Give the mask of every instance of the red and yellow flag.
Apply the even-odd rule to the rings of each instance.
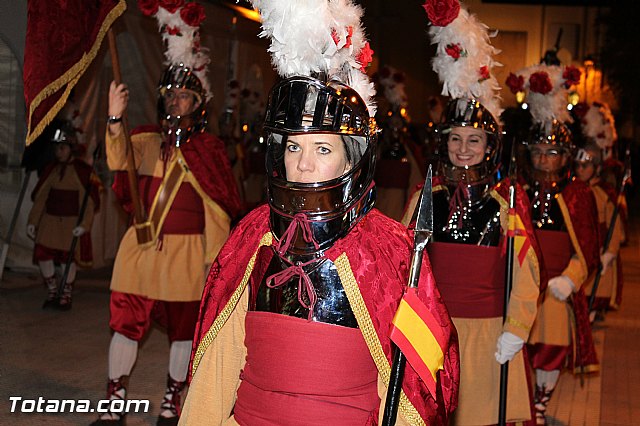
[[[28,0],[27,23],[23,76],[25,101],[27,110],[27,145],[34,141],[62,108],[66,102],[73,88],[96,56],[106,33],[113,23],[126,10],[126,0]]]
[[[526,229],[522,220],[515,210],[510,208],[508,212],[508,237],[514,237],[514,248],[520,265],[522,265],[526,257],[526,255],[531,245]]]
[[[437,371],[443,368],[444,353],[448,343],[440,325],[424,304],[418,297],[416,288],[409,288],[401,301],[394,318],[390,338],[403,353],[409,363],[424,382],[432,395],[436,398]]]

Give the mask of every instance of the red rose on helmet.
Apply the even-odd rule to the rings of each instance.
[[[454,59],[456,59],[456,60],[460,58],[462,51],[462,47],[458,44],[448,44],[445,48],[445,52]]]
[[[178,9],[184,5],[184,0],[159,0],[159,5],[165,9],[170,13],[175,13]]]
[[[159,5],[158,0],[138,0],[138,7],[141,12],[146,16],[152,16],[156,14],[158,10]]]
[[[515,75],[514,73],[510,73],[506,81],[506,84],[510,89],[513,94],[515,94],[519,92],[524,90],[524,77],[520,75]]]
[[[180,15],[183,21],[188,25],[192,27],[198,27],[205,18],[206,17],[205,12],[203,6],[195,2],[192,2],[185,5],[180,11]]]
[[[460,5],[458,0],[427,0],[423,7],[425,10],[432,25],[442,27],[446,26],[456,19],[460,10]]]
[[[479,73],[480,77],[479,81],[483,81],[489,79],[490,77],[490,72],[488,66],[484,65],[486,66],[482,66],[479,70]]]
[[[573,85],[580,83],[581,71],[574,66],[569,66],[565,68],[562,76],[565,80],[565,86],[568,88]]]
[[[539,93],[544,95],[550,92],[553,88],[549,75],[545,72],[541,71],[541,72],[532,73],[529,79],[530,90],[534,92]]]
[[[357,63],[361,65],[361,71],[366,73],[366,68],[372,60],[374,51],[370,47],[369,42],[366,42],[364,47],[361,49],[356,58]]]

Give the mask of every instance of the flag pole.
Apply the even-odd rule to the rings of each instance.
[[[125,139],[127,154],[127,172],[129,187],[134,209],[134,214],[135,224],[141,225],[146,222],[146,216],[143,209],[139,193],[137,171],[133,149],[129,131],[127,116],[125,110],[122,117],[122,129]],[[120,85],[122,81],[119,58],[115,36],[112,27],[108,31],[108,40],[115,84]],[[149,231],[149,228],[140,228],[136,227],[136,234],[138,243],[141,244],[151,240],[145,231]]]
[[[503,309],[503,323],[506,321],[510,296],[513,285],[513,264],[515,256],[515,250],[514,245],[516,226],[516,189],[517,181],[516,138],[512,139],[510,162],[509,167],[509,195],[508,226],[506,244],[505,286],[504,290]],[[506,425],[508,373],[509,360],[500,366],[499,408],[498,417],[498,425],[502,426]]]
[[[414,212],[415,223],[414,236],[414,243],[407,288],[418,288],[424,250],[428,243],[432,234],[433,228],[432,177],[432,168],[429,164],[425,183],[417,206]],[[395,425],[398,411],[406,363],[407,359],[400,349],[396,345],[384,410],[382,425],[387,426]]]
[[[4,241],[0,255],[0,281],[2,280],[4,269],[5,264],[8,253],[9,247],[11,243],[16,224],[18,219],[20,210],[23,202],[24,197],[31,175],[31,171],[26,171],[23,179],[22,184],[17,202],[7,234]]]
[[[620,205],[620,197],[624,195],[625,187],[631,176],[630,161],[630,148],[627,147],[626,153],[624,174],[619,186],[616,201],[605,239],[602,248],[602,253],[605,253],[609,247],[613,234],[619,213]],[[588,302],[588,312],[591,312],[596,298],[597,291],[601,277],[603,268],[602,264],[599,264],[592,288],[592,289]]]

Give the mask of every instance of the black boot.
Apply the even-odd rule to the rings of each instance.
[[[90,424],[90,426],[125,426],[125,419],[126,413],[116,413],[109,411],[107,413],[102,413],[98,419]],[[122,380],[122,378],[108,381],[107,398],[109,400],[126,400],[126,389]]]
[[[535,397],[534,398],[534,403],[536,414],[536,425],[546,425],[546,410],[552,394],[554,390],[546,390],[546,388],[536,385]]]
[[[74,282],[67,282],[64,287],[63,293],[58,302],[58,307],[60,310],[67,311],[71,309],[72,305],[72,294],[74,286]]]
[[[47,297],[43,304],[42,309],[52,308],[56,306],[58,302],[58,297],[57,293],[58,291],[56,279],[55,275],[44,279],[44,283],[48,291]]]
[[[181,410],[181,394],[185,387],[186,383],[185,381],[179,382],[173,379],[168,374],[167,382],[167,386],[161,407],[161,413],[158,418],[156,425],[159,426],[177,426]]]

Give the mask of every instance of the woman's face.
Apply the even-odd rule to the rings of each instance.
[[[299,183],[311,183],[327,181],[341,176],[352,167],[347,160],[344,143],[339,135],[331,134],[302,134],[288,137],[285,149],[284,161],[288,181]]]
[[[576,161],[574,164],[575,173],[579,180],[585,182],[589,182],[595,175],[596,168],[591,160],[587,161]]]
[[[447,142],[449,160],[453,165],[458,167],[473,166],[481,163],[485,155],[487,146],[487,136],[484,130],[468,127],[453,127],[449,135],[448,144]]]

